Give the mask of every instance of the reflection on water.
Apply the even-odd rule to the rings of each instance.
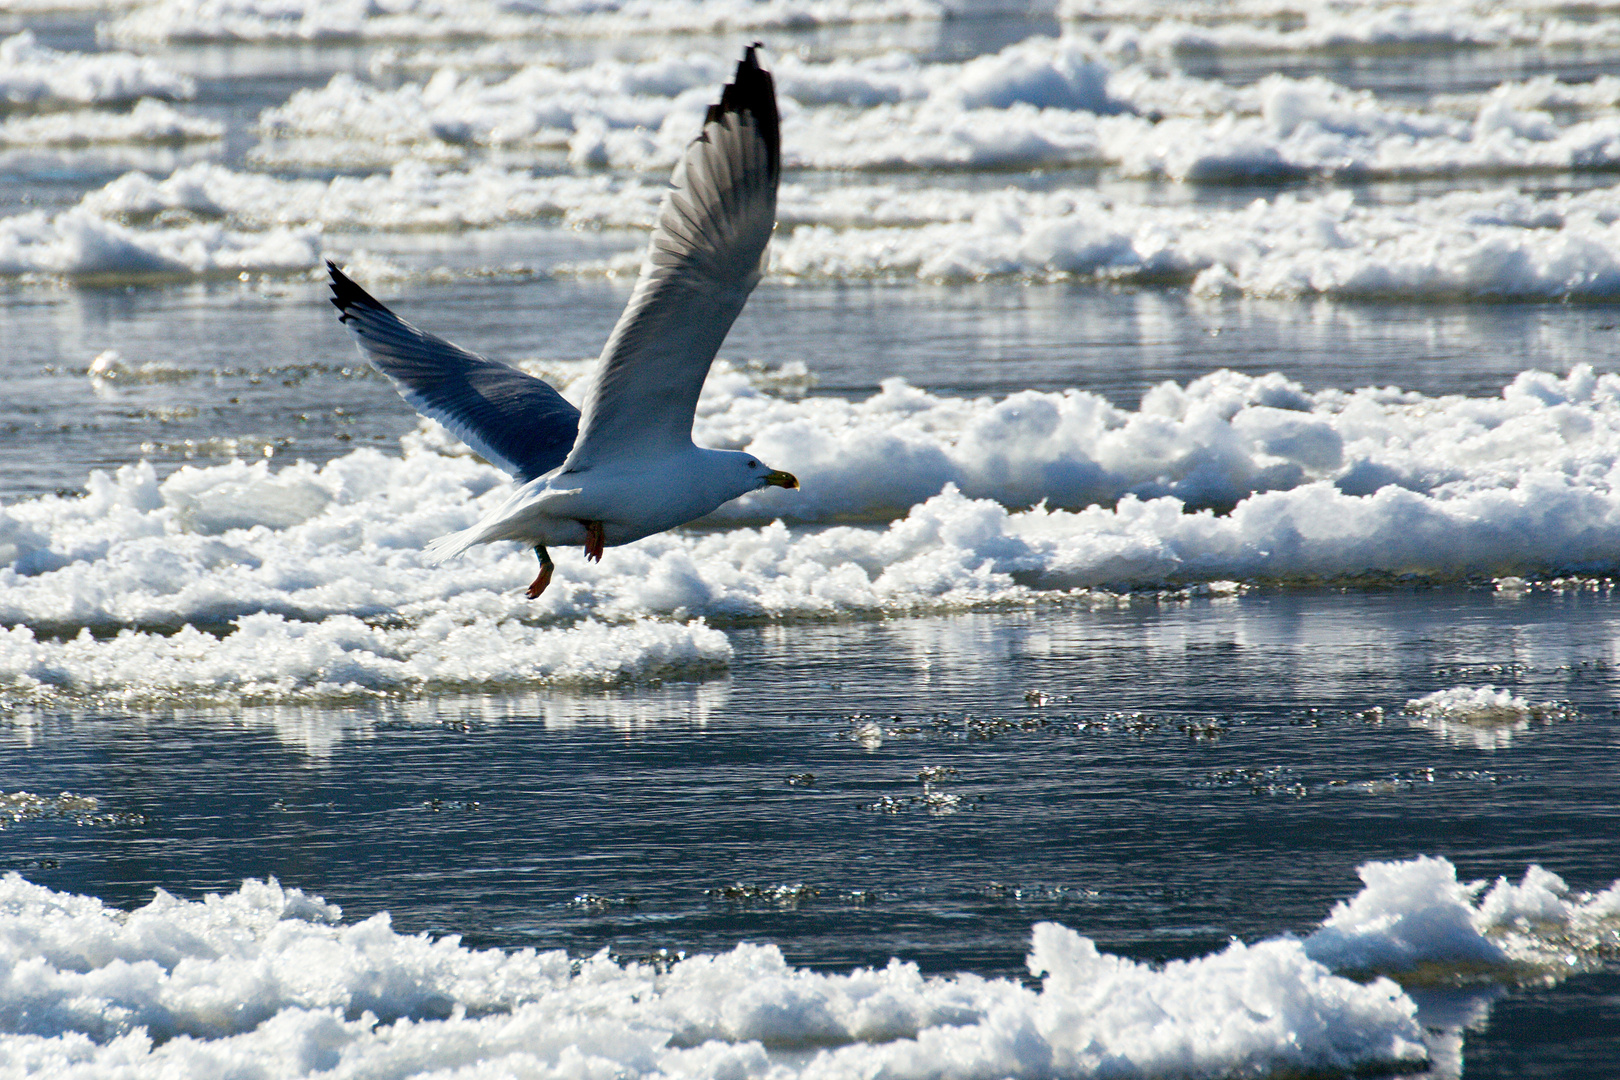
[[[683,723],[700,728],[727,706],[729,691],[729,679],[697,684],[679,684],[650,690],[610,691],[590,696],[555,694],[538,698],[539,714],[548,729],[560,731],[605,723],[620,734],[644,734],[662,724]]]
[[[730,680],[722,677],[711,681],[591,692],[552,692],[502,696],[446,695],[423,699],[388,700],[363,706],[255,705],[232,708],[189,708],[164,714],[113,715],[80,710],[50,713],[13,705],[4,717],[7,739],[19,750],[54,747],[84,739],[114,723],[125,733],[151,731],[155,725],[197,727],[227,738],[233,733],[268,735],[280,749],[293,751],[306,767],[318,769],[332,765],[339,751],[355,751],[353,744],[374,741],[384,732],[406,729],[443,729],[463,732],[510,723],[528,724],[537,720],[549,731],[608,728],[622,735],[646,735],[669,723],[701,728],[727,707]]]

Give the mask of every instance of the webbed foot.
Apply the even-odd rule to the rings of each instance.
[[[604,528],[601,521],[587,521],[582,523],[586,529],[587,539],[585,547],[585,554],[588,560],[597,562],[601,560],[605,546]]]
[[[543,545],[537,545],[534,549],[540,561],[539,573],[536,578],[527,589],[527,597],[532,600],[537,598],[545,591],[551,580],[554,568],[554,564]]]

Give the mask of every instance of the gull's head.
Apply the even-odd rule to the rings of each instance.
[[[740,452],[734,452],[735,467],[744,475],[739,479],[744,486],[743,491],[756,490],[771,486],[797,490],[800,484],[793,474],[772,468],[754,455]]]

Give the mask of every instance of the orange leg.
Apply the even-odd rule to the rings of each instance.
[[[602,521],[587,521],[582,523],[586,529],[587,539],[585,547],[585,554],[588,560],[599,562],[604,552],[605,540]]]
[[[528,588],[527,597],[532,600],[537,598],[542,594],[549,584],[554,570],[554,564],[543,545],[537,545],[534,549],[540,560],[540,566],[538,575]]]

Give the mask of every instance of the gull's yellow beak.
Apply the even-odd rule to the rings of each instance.
[[[765,477],[765,486],[776,486],[787,489],[799,489],[799,482],[793,474],[779,470],[774,470]]]

